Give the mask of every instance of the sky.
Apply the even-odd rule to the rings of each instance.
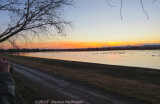
[[[160,6],[160,1],[158,0],[156,2],[152,3],[153,0],[143,0],[143,4],[146,11],[149,16],[149,20],[143,11],[141,7],[140,0],[123,0],[123,4],[122,13],[123,18],[121,21],[120,12],[120,0],[107,0],[109,1],[111,5],[115,6],[116,7],[111,7],[107,4],[106,0],[75,0],[76,2],[73,7],[68,7],[64,8],[65,10],[63,17],[67,20],[72,21],[73,27],[71,28],[67,28],[67,36],[57,36],[48,38],[44,38],[42,42],[37,41],[32,43],[32,48],[82,48],[97,47],[114,46],[127,45],[150,44],[155,44],[160,43],[160,12],[159,14]],[[1,16],[0,19],[0,24],[7,22],[7,18],[5,16]],[[20,47],[26,47],[23,43],[19,43]]]

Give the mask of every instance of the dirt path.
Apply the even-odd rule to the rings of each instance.
[[[144,102],[143,102],[117,94],[111,92],[105,93],[101,91],[97,91],[96,89],[90,88],[84,85],[74,82],[62,79],[52,76],[49,75],[33,69],[29,68],[16,64],[12,63],[13,69],[14,67],[14,72],[20,74],[36,84],[37,84],[46,91],[49,92],[55,96],[54,100],[69,101],[73,100],[77,102],[78,103],[64,103],[66,104],[148,104]],[[61,104],[63,104],[62,102]],[[79,103],[78,102],[79,100]],[[81,103],[82,102],[84,103]]]

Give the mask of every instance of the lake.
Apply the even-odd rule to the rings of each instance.
[[[42,58],[55,59],[67,60],[74,61],[89,62],[93,63],[108,64],[115,65],[130,66],[141,67],[150,68],[159,69],[160,71],[160,50],[119,50],[115,51],[93,51],[75,52],[61,52],[63,51],[57,52],[33,52],[21,54],[24,56],[38,57]]]

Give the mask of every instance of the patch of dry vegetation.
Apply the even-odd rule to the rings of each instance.
[[[16,88],[18,91],[28,104],[35,104],[36,99],[37,100],[46,99],[50,99],[53,97],[49,96],[51,95],[47,93],[40,88],[36,85],[35,85],[32,83],[26,80],[18,75],[13,73],[12,75],[14,79]],[[17,103],[16,101],[16,104],[23,104],[21,103]],[[18,97],[17,100],[19,100]]]

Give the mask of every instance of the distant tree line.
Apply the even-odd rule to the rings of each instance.
[[[40,48],[33,49],[29,49],[25,48],[21,49],[0,49],[0,52],[40,52],[55,51],[104,51],[119,50],[147,50],[156,49],[160,49],[160,45],[145,45],[143,46],[131,46],[117,47],[109,47],[95,48],[82,48],[68,49],[38,49]]]

